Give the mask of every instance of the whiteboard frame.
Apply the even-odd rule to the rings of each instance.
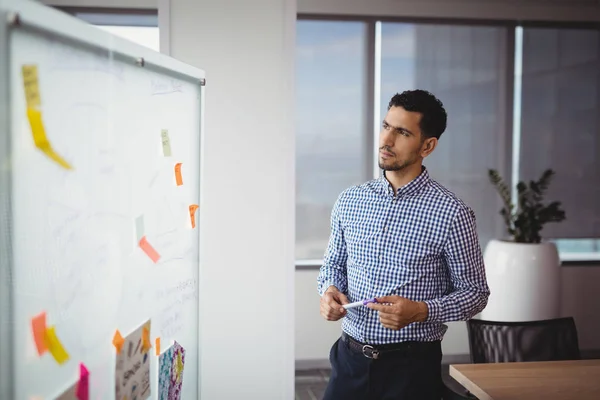
[[[110,54],[116,60],[149,69],[155,72],[200,85],[199,126],[200,145],[198,151],[200,157],[199,168],[199,196],[202,200],[201,184],[203,173],[204,114],[205,106],[205,72],[175,59],[101,30],[60,11],[30,0],[0,0],[0,60],[6,60],[0,64],[0,399],[13,399],[15,394],[14,379],[13,321],[12,254],[12,220],[11,141],[10,67],[11,63],[10,42],[11,32],[16,29],[24,29],[53,37],[69,44]],[[200,354],[200,331],[198,331],[198,375],[201,371]],[[200,395],[200,379],[196,376],[198,397]],[[201,278],[201,270],[198,266],[198,282]],[[197,223],[201,223],[199,212]],[[202,318],[199,313],[199,326]]]
[[[10,117],[10,86],[9,82],[10,66],[9,62],[1,62],[0,67],[0,399],[14,399],[13,380],[13,361],[14,353],[12,343],[12,320],[12,263],[12,213],[11,196],[12,192],[10,150],[12,145],[10,131],[11,124]],[[9,45],[9,29],[5,13],[0,9],[0,59],[8,61]],[[3,1],[0,0],[0,8]]]

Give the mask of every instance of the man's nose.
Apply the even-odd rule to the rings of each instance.
[[[386,146],[393,147],[394,143],[394,139],[393,134],[390,130],[383,129],[380,136],[380,147]]]

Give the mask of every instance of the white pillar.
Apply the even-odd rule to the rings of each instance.
[[[293,99],[296,1],[290,0],[160,0],[159,13],[168,12],[169,18],[159,18],[161,34],[168,34],[170,55],[206,71],[206,94],[204,152],[202,163],[200,285],[200,391],[202,399],[265,399],[281,400],[294,398],[294,302],[295,156]]]

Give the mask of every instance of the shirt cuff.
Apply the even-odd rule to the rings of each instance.
[[[319,295],[322,297],[327,289],[331,286],[335,286],[340,292],[343,292],[343,288],[340,287],[339,283],[337,283],[333,281],[325,281],[327,282],[322,282],[322,283],[319,289]]]
[[[428,300],[424,301],[428,308],[428,314],[427,318],[424,322],[440,322],[442,310],[441,302],[437,299],[431,299],[433,300]]]

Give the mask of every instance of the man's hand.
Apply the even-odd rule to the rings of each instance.
[[[341,306],[349,303],[347,297],[334,286],[330,286],[325,292],[321,298],[320,303],[320,312],[323,317],[329,321],[336,321],[345,316],[347,311]]]
[[[377,298],[377,303],[369,303],[366,307],[379,311],[379,315],[381,324],[388,329],[398,330],[414,322],[421,322],[426,320],[428,315],[428,308],[426,303],[422,302],[416,302],[400,296],[386,296]]]

